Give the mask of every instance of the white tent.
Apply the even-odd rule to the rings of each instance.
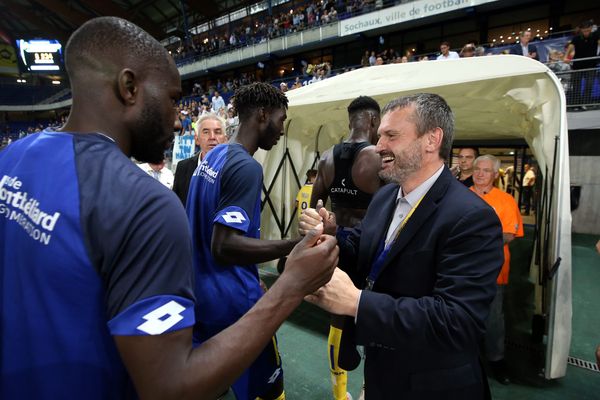
[[[536,281],[538,313],[546,312],[548,319],[546,363],[545,374],[548,379],[564,376],[571,337],[571,228],[567,126],[565,97],[560,83],[552,72],[541,63],[524,57],[505,55],[444,61],[386,65],[364,68],[346,73],[288,92],[289,106],[285,138],[270,152],[257,151],[256,157],[264,166],[266,188],[270,188],[263,213],[262,230],[264,238],[279,238],[283,235],[294,236],[294,227],[288,227],[288,222],[292,221],[293,201],[298,190],[297,177],[304,182],[304,172],[312,166],[317,154],[339,141],[348,133],[347,106],[357,95],[373,96],[382,106],[394,98],[415,92],[433,92],[444,97],[454,112],[456,119],[456,139],[474,140],[524,138],[539,163],[540,171],[548,178],[544,190],[548,198],[542,212],[541,240],[536,244],[545,256],[540,266],[533,262],[531,275]],[[550,270],[560,256],[561,262],[553,278],[538,283],[538,269]],[[542,305],[541,288],[545,288],[546,302]]]

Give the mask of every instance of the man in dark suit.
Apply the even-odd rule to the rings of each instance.
[[[501,225],[493,209],[454,178],[444,163],[451,151],[454,124],[452,111],[440,96],[421,93],[393,100],[383,109],[377,149],[382,158],[381,178],[390,183],[376,193],[363,219],[346,240],[338,239],[340,250],[339,264],[350,276],[338,269],[330,282],[306,299],[330,312],[347,316],[341,346],[356,344],[366,346],[365,373],[366,396],[369,400],[392,399],[482,399],[489,393],[479,359],[479,348],[485,329],[485,324],[496,289],[496,280],[503,262],[503,249]],[[307,229],[323,220],[327,231],[335,227],[335,216],[322,209],[304,211],[300,227]]]
[[[536,45],[530,44],[530,42],[532,35],[531,31],[527,30],[520,33],[520,38],[519,43],[514,44],[510,49],[510,54],[519,55],[525,56],[539,61]]]
[[[198,121],[195,136],[196,145],[200,146],[200,151],[193,156],[179,162],[176,169],[173,186],[173,190],[180,199],[185,207],[191,178],[195,170],[207,153],[219,144],[225,143],[227,140],[224,120],[216,115],[212,114],[208,114],[201,117]]]

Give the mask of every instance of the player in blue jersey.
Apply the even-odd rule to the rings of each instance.
[[[72,36],[66,46],[65,61],[71,84],[73,101],[70,117],[60,132],[43,132],[15,142],[0,153],[0,399],[34,399],[216,398],[246,369],[272,339],[275,330],[307,294],[315,290],[330,278],[338,254],[334,239],[316,231],[292,250],[285,272],[262,299],[233,326],[193,350],[192,327],[195,323],[191,240],[184,210],[176,196],[133,164],[128,157],[156,164],[171,141],[174,121],[173,104],[182,94],[179,74],[171,57],[157,41],[132,23],[118,18],[106,17],[86,21]]]
[[[264,83],[254,83],[237,89],[234,97],[235,107],[239,114],[240,124],[237,133],[228,144],[219,145],[209,153],[195,172],[190,185],[190,193],[186,207],[194,244],[194,266],[196,273],[197,322],[194,334],[196,341],[203,342],[231,325],[264,295],[260,285],[256,263],[272,260],[288,254],[297,240],[260,240],[261,191],[263,181],[262,166],[252,157],[259,147],[268,151],[276,144],[283,133],[283,125],[286,118],[287,97],[271,85]],[[266,346],[258,360],[232,385],[237,399],[284,399],[283,374],[275,337],[273,342]]]

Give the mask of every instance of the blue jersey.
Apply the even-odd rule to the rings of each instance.
[[[118,399],[136,397],[134,389],[118,354],[112,335],[154,335],[190,327],[194,324],[193,276],[191,266],[191,243],[184,211],[175,195],[132,163],[110,139],[100,134],[77,134],[45,132],[19,140],[0,152],[0,341],[0,399],[44,398]]]
[[[211,253],[211,239],[214,224],[221,224],[243,232],[246,237],[260,238],[260,196],[262,185],[262,168],[240,144],[233,143],[218,146],[209,152],[193,174],[186,208],[191,228],[194,247],[194,268],[196,275],[195,291],[197,304],[196,309],[196,320],[202,323],[222,326],[232,324],[255,304],[262,294],[256,265],[221,265],[216,262]]]

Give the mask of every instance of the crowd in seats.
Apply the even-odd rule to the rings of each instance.
[[[262,43],[267,40],[335,22],[339,19],[345,19],[357,15],[370,12],[388,5],[394,5],[400,1],[366,0],[325,0],[321,1],[307,0],[305,4],[287,12],[279,12],[272,15],[259,15],[250,22],[243,20],[237,25],[233,25],[224,33],[206,32],[194,36],[185,43],[180,43],[167,47],[178,64],[193,60],[200,56],[205,56],[229,51],[235,48]]]
[[[46,129],[56,129],[62,126],[66,121],[66,115],[63,115],[55,119],[38,120],[34,122],[28,121],[16,121],[0,123],[0,149],[11,143],[13,141],[19,139],[28,135],[40,132]]]
[[[385,64],[435,60],[442,53],[434,53],[415,55],[408,51],[400,53],[393,48],[385,48],[379,51],[366,50],[361,59],[360,64],[334,69],[329,62],[313,64],[303,61],[301,70],[295,75],[273,80],[272,84],[283,91],[293,90],[357,68],[368,67]],[[539,61],[546,63],[551,70],[557,73],[566,91],[570,90],[570,75],[564,73],[571,70],[571,63],[572,55],[567,51],[572,36],[568,35],[536,42]],[[184,103],[190,105],[192,100],[198,104],[199,114],[211,110],[211,99],[214,91],[218,91],[227,102],[237,87],[255,81],[255,76],[250,73],[243,73],[238,77],[228,79],[224,81],[218,79],[216,84],[209,86],[205,91],[199,83],[195,83],[191,96],[185,99]],[[461,58],[508,54],[516,44],[508,44],[500,46],[483,46],[472,42],[455,49],[456,54]],[[228,119],[227,110],[223,110],[220,115]],[[218,113],[218,109],[212,112]]]
[[[238,125],[238,120],[237,113],[233,106],[233,94],[239,87],[258,81],[253,73],[242,73],[235,78],[221,79],[217,79],[216,84],[209,84],[205,89],[199,81],[193,84],[191,95],[185,97],[178,103],[178,112],[177,117],[181,122],[182,129],[177,134],[191,134],[195,125],[195,121],[204,115],[211,113],[219,116],[225,120],[227,128]]]

